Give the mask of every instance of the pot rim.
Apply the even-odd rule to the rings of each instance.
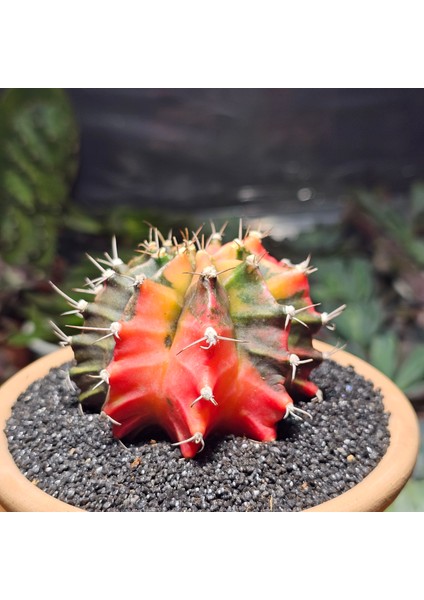
[[[391,504],[409,479],[414,468],[419,448],[419,426],[416,414],[410,402],[399,388],[386,376],[363,360],[345,351],[339,351],[333,360],[343,366],[353,366],[357,373],[372,381],[375,388],[381,390],[385,410],[390,414],[389,418],[390,444],[385,454],[376,467],[359,483],[349,490],[332,499],[307,510],[305,512],[367,512],[381,511]],[[28,480],[20,471],[9,452],[4,426],[11,413],[12,406],[22,392],[34,381],[46,375],[51,368],[57,367],[73,359],[72,349],[68,347],[54,352],[35,361],[17,373],[0,387],[0,504],[5,510],[25,512],[85,512],[80,509],[50,496]],[[331,345],[315,340],[313,345],[322,352],[332,350]]]

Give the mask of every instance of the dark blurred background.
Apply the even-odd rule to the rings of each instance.
[[[75,190],[75,199],[86,206],[125,203],[174,210],[201,210],[233,207],[246,202],[254,202],[283,211],[286,202],[296,201],[299,189],[310,187],[316,200],[335,201],[348,187],[386,185],[393,190],[406,192],[412,179],[424,176],[424,91],[389,89],[234,89],[92,90],[68,90],[81,130],[81,167]]]
[[[204,224],[208,233],[210,218],[219,226],[229,219],[228,239],[237,232],[240,216],[246,225],[272,227],[267,245],[277,257],[301,261],[310,253],[318,272],[311,277],[311,297],[328,311],[345,302],[348,306],[333,334],[324,331],[322,340],[347,345],[347,350],[362,357],[387,374],[405,391],[422,418],[424,397],[424,89],[13,89],[0,91],[0,383],[30,361],[57,348],[48,320],[53,319],[63,328],[64,301],[48,285],[50,279],[67,292],[84,284],[84,277],[95,275],[84,254],[101,255],[110,249],[110,237],[116,233],[123,258],[131,257],[134,248],[148,235],[147,220],[165,231]],[[424,509],[424,459],[421,455],[414,478],[396,505],[401,509]]]

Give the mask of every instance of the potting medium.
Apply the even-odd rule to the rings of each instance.
[[[280,423],[277,441],[264,443],[241,437],[229,436],[219,439],[208,438],[205,448],[192,459],[182,458],[179,450],[159,432],[150,431],[137,440],[121,442],[112,437],[110,422],[97,414],[82,413],[76,391],[70,389],[68,379],[69,364],[51,370],[47,376],[33,383],[18,399],[6,427],[9,449],[20,470],[32,483],[54,497],[89,511],[301,511],[331,499],[355,486],[378,464],[389,444],[388,415],[385,411],[380,393],[351,367],[343,367],[329,360],[314,371],[312,378],[323,392],[324,398],[297,404],[311,415],[300,421],[291,417]]]

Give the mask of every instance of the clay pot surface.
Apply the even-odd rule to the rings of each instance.
[[[360,375],[373,382],[374,387],[381,390],[386,411],[390,412],[389,427],[391,438],[388,450],[377,466],[358,484],[348,491],[335,498],[305,511],[310,512],[322,511],[337,512],[382,511],[391,504],[409,479],[415,465],[419,447],[419,425],[414,409],[407,398],[395,384],[379,371],[364,361],[347,352],[339,351],[333,359],[343,366],[353,366]],[[43,512],[84,511],[52,497],[33,484],[20,472],[8,450],[7,438],[4,432],[5,424],[11,413],[11,409],[20,394],[34,381],[45,376],[50,370],[72,360],[73,354],[71,348],[65,348],[39,359],[19,372],[4,384],[0,389],[0,503],[5,511]],[[332,347],[320,341],[313,344],[321,351],[328,351]]]

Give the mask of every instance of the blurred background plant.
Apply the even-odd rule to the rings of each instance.
[[[56,339],[48,322],[52,319],[64,326],[60,313],[64,304],[47,283],[52,280],[68,291],[83,284],[84,277],[94,275],[95,267],[85,259],[85,252],[94,253],[109,249],[111,237],[115,234],[126,242],[120,250],[122,255],[129,257],[139,241],[145,237],[148,227],[145,221],[151,216],[148,210],[116,206],[105,214],[80,209],[71,197],[79,162],[79,128],[69,97],[63,89],[12,89],[4,92],[0,99],[0,384],[17,370],[37,357],[56,349]],[[66,317],[66,323],[78,322],[72,317]]]
[[[394,199],[381,192],[351,191],[340,222],[333,226],[319,227],[299,235],[293,241],[280,244],[289,255],[301,256],[308,247],[317,258],[314,262],[319,271],[316,283],[312,282],[314,299],[330,310],[345,302],[349,307],[338,319],[336,332],[325,333],[328,342],[347,346],[350,352],[368,361],[394,381],[419,408],[424,404],[424,245],[422,238],[424,223],[424,184],[416,181],[398,205]]]
[[[0,383],[38,356],[55,350],[57,341],[48,323],[52,319],[63,328],[63,301],[50,289],[49,279],[67,291],[83,286],[85,277],[95,276],[95,268],[86,258],[85,253],[98,256],[109,250],[112,234],[118,237],[120,254],[125,260],[148,234],[149,221],[165,232],[187,225],[191,231],[212,217],[218,226],[229,219],[228,237],[237,232],[239,215],[244,217],[245,225],[271,227],[269,243],[275,256],[301,262],[310,253],[320,275],[311,277],[312,297],[328,312],[345,302],[349,307],[338,319],[336,332],[324,332],[321,339],[340,346],[370,362],[396,382],[410,398],[424,424],[424,182],[417,176],[406,177],[407,185],[400,192],[388,176],[371,178],[360,173],[340,179],[329,162],[315,169],[317,152],[324,139],[331,149],[332,138],[315,113],[314,120],[305,108],[305,101],[321,106],[323,96],[318,93],[300,96],[301,118],[293,129],[290,113],[300,100],[280,91],[220,90],[170,90],[121,91],[120,104],[115,90],[81,92],[52,89],[9,90],[0,94]],[[424,510],[424,453],[420,454],[414,477],[390,510]],[[411,95],[407,114],[421,114],[424,96]],[[380,124],[381,144],[385,143],[384,132],[393,124],[393,118]],[[353,92],[341,96],[343,109],[356,97]],[[369,123],[378,122],[378,106],[372,105]],[[364,132],[365,144],[377,144],[370,132]],[[392,174],[398,163],[388,159],[386,172]],[[320,171],[332,173],[328,180],[319,176]],[[309,170],[302,163],[302,156],[309,160]],[[357,131],[348,127],[349,140]]]
[[[0,235],[0,338],[1,345],[0,364],[0,379],[7,377],[14,368],[14,360],[19,366],[30,358],[27,351],[33,339],[42,338],[45,329],[41,310],[31,299],[44,296],[46,275],[53,269],[56,258],[60,225],[77,169],[78,131],[74,115],[67,95],[61,90],[18,90],[3,92],[0,104],[0,206],[1,210]]]
[[[393,380],[411,400],[420,418],[421,440],[424,432],[424,245],[422,238],[424,227],[424,183],[415,181],[406,195],[396,199],[379,190],[372,193],[361,190],[350,191],[340,223],[331,226],[314,228],[280,244],[279,249],[286,255],[301,260],[307,247],[318,258],[313,263],[320,273],[311,283],[313,301],[320,302],[328,312],[345,302],[348,307],[337,320],[337,327],[334,332],[324,331],[324,340],[335,345],[346,346],[348,351],[366,360]],[[413,476],[389,511],[424,511],[424,443],[422,442],[419,456]]]

